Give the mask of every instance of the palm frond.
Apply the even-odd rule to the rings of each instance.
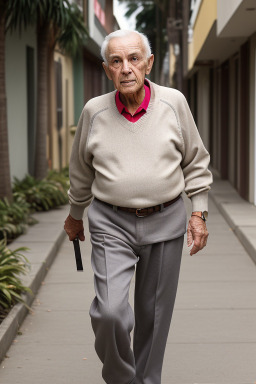
[[[79,8],[74,2],[69,7],[67,16],[66,23],[63,29],[59,31],[59,35],[57,39],[60,49],[71,56],[75,56],[79,53],[79,49],[85,44],[87,39],[89,35],[84,23],[83,17],[82,13]]]
[[[37,19],[37,6],[38,0],[8,0],[6,3],[6,30],[12,31],[18,28],[21,33],[22,27],[26,28],[30,25],[35,24]]]

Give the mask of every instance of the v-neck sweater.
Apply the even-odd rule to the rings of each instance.
[[[145,96],[142,103],[141,104],[138,108],[133,115],[129,112],[125,105],[124,105],[120,99],[120,92],[118,91],[116,92],[115,99],[116,105],[119,112],[121,114],[128,120],[131,122],[135,122],[139,120],[146,112],[150,101],[150,88],[149,84],[145,81],[144,88],[145,92]]]
[[[115,101],[116,91],[91,99],[84,107],[78,125],[73,145],[70,163],[70,179],[69,200],[71,205],[70,212],[71,216],[77,220],[82,218],[85,207],[89,205],[93,196],[103,201],[113,205],[134,208],[142,208],[154,206],[174,199],[184,190],[192,202],[192,211],[208,211],[208,193],[212,179],[212,175],[208,168],[210,157],[203,144],[186,100],[182,93],[175,89],[159,86],[149,81],[151,96],[147,111],[137,122],[131,122],[119,113]]]

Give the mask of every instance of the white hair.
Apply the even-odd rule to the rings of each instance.
[[[147,58],[149,58],[151,54],[151,49],[149,41],[146,35],[137,31],[133,30],[120,30],[122,29],[115,31],[106,36],[102,44],[101,49],[101,55],[105,63],[107,64],[106,54],[109,42],[112,38],[118,37],[122,37],[127,36],[133,33],[135,33],[139,35],[141,39],[144,46]]]

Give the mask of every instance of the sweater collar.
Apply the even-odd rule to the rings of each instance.
[[[134,116],[143,110],[146,112],[150,101],[150,98],[151,94],[149,82],[145,78],[144,88],[145,92],[145,96],[143,100],[143,101],[134,114]],[[115,100],[117,108],[120,114],[121,114],[124,112],[131,114],[130,113],[126,107],[122,102],[120,99],[120,93],[121,92],[117,91],[115,96]]]
[[[110,92],[113,96],[109,99],[110,103],[110,108],[112,112],[112,115],[117,122],[130,131],[134,133],[138,133],[141,129],[145,129],[146,126],[153,123],[153,121],[151,117],[153,110],[156,110],[159,101],[157,97],[155,96],[158,94],[158,90],[159,86],[147,79],[149,85],[151,97],[150,95],[150,101],[147,110],[148,111],[142,115],[136,122],[131,122],[127,119],[121,114],[119,113],[115,100],[116,91]]]

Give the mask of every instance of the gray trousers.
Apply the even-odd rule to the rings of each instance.
[[[186,214],[182,198],[161,212],[157,212],[143,218],[139,218],[134,214],[121,211],[115,211],[110,207],[95,198],[89,207],[88,215],[92,246],[92,263],[96,296],[93,301],[90,310],[92,325],[95,335],[95,348],[98,355],[103,364],[102,377],[107,384],[160,384],[164,353],[170,325],[178,282],[184,234],[186,230]],[[129,293],[130,283],[136,269],[134,308],[134,315],[129,302]],[[133,348],[132,352],[130,333],[134,327]]]

